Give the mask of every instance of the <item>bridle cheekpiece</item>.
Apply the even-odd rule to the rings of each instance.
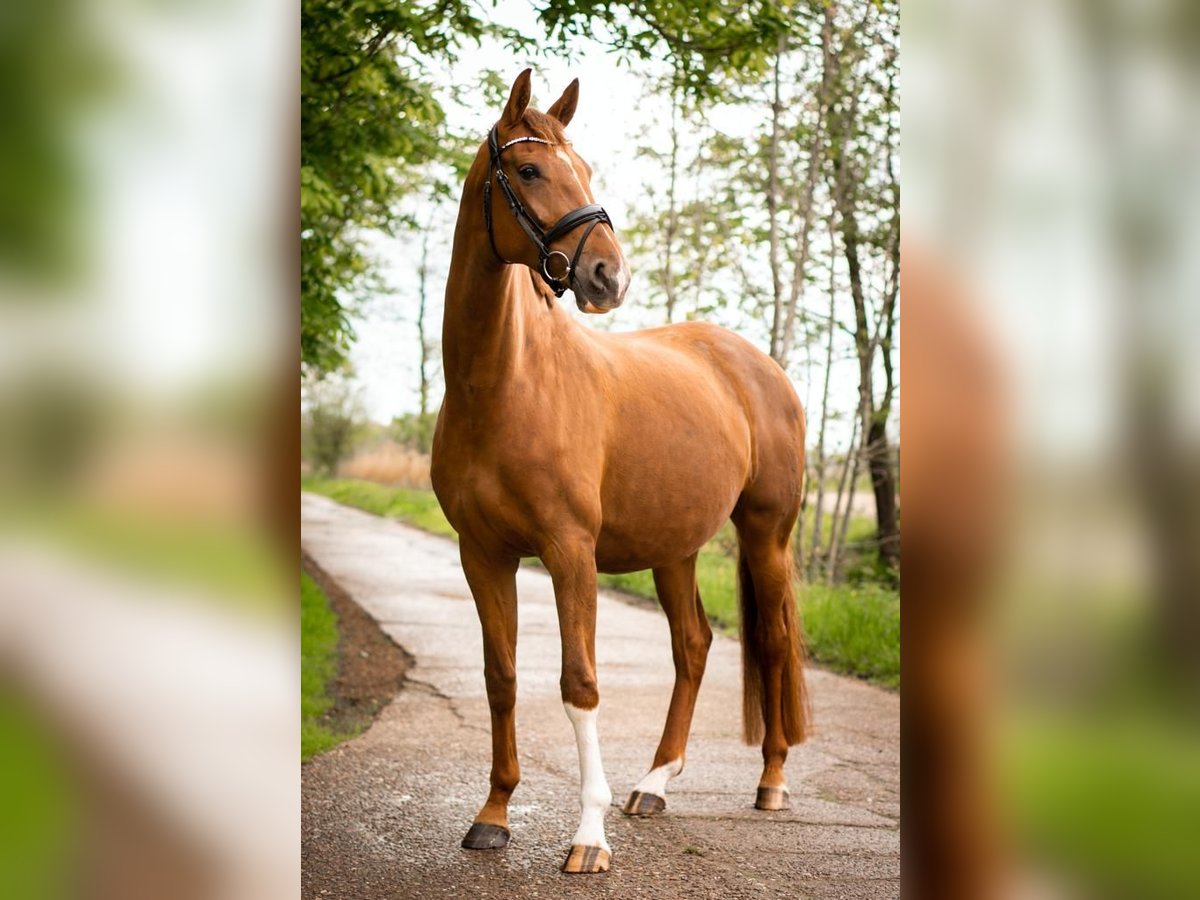
[[[518,223],[539,251],[539,273],[556,297],[560,297],[571,287],[577,264],[585,244],[593,229],[602,223],[613,226],[606,212],[600,204],[589,204],[567,213],[548,229],[543,229],[521,202],[501,166],[500,158],[505,149],[520,143],[530,142],[551,145],[550,141],[532,136],[521,136],[499,145],[497,126],[493,126],[488,135],[490,160],[488,177],[484,185],[483,203],[485,223],[492,250],[501,263],[512,264],[499,253],[494,240],[491,207],[491,187],[493,175]],[[572,258],[558,250],[550,250],[551,244],[585,223],[589,223],[578,242]],[[560,257],[564,268],[561,274],[552,274],[550,263]]]

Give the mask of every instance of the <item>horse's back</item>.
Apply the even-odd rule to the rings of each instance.
[[[676,403],[686,399],[704,406],[713,405],[725,411],[747,429],[756,458],[764,450],[774,457],[798,458],[802,466],[805,426],[803,408],[792,383],[778,363],[742,337],[722,327],[702,322],[685,322],[614,336],[610,346],[619,347],[626,357],[627,364],[642,377],[663,381],[663,387],[672,392]]]

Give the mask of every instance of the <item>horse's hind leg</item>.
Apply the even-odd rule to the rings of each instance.
[[[770,810],[787,808],[790,802],[784,771],[789,746],[805,740],[807,725],[807,702],[803,673],[803,643],[795,603],[789,540],[796,513],[746,504],[735,511],[734,520],[739,536],[739,580],[742,626],[745,738],[752,744],[761,733],[764,768],[758,787],[756,807]]]
[[[676,678],[664,730],[650,771],[632,791],[624,807],[625,814],[641,816],[654,814],[665,808],[665,787],[668,779],[677,776],[683,769],[687,741],[698,691],[705,667],[712,634],[700,600],[695,577],[696,555],[676,564],[655,569],[653,573],[657,594],[669,621]]]

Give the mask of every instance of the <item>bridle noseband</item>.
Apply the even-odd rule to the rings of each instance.
[[[549,230],[544,230],[519,200],[500,164],[500,157],[504,150],[518,143],[530,142],[550,145],[550,141],[531,136],[518,137],[499,145],[497,125],[489,131],[488,142],[490,157],[489,174],[484,186],[484,217],[490,244],[495,255],[502,263],[511,264],[498,251],[494,240],[491,209],[491,185],[493,173],[518,223],[539,251],[539,273],[556,297],[561,297],[570,287],[580,255],[591,232],[600,222],[613,227],[606,211],[598,204],[589,204],[566,213]],[[590,223],[583,233],[571,258],[561,251],[551,250],[549,245],[584,223]],[[553,257],[560,257],[566,267],[562,275],[552,275],[547,267]]]

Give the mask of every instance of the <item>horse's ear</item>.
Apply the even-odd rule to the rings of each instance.
[[[521,119],[531,100],[531,69],[527,68],[515,80],[507,103],[501,118],[502,124],[509,127],[516,125]]]
[[[579,81],[577,77],[567,87],[560,98],[547,110],[547,114],[556,119],[564,126],[568,125],[575,113],[578,101],[579,91]]]

